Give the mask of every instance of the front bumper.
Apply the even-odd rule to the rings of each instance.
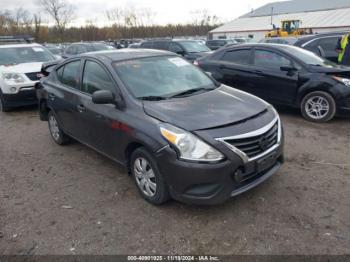
[[[337,109],[337,115],[346,117],[350,117],[350,96],[348,96],[339,101]]]
[[[36,93],[34,87],[28,87],[21,89],[18,93],[12,94],[2,94],[3,99],[6,107],[16,107],[29,105],[33,105],[37,104],[37,100]]]
[[[171,196],[178,201],[191,204],[210,205],[219,204],[260,184],[277,172],[284,160],[283,155],[283,143],[273,152],[275,158],[268,167],[259,173],[256,167],[257,163],[260,159],[244,164],[238,156],[236,160],[228,159],[222,162],[209,164],[203,163],[192,163],[179,160],[174,150],[169,147],[162,150],[157,156],[157,160],[160,171],[165,177]]]

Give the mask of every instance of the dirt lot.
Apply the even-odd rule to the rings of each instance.
[[[222,205],[213,207],[188,206],[173,201],[160,207],[154,207],[141,199],[131,179],[113,162],[77,142],[65,147],[57,146],[50,138],[46,122],[40,122],[35,109],[25,109],[0,115],[0,254],[166,254],[170,253],[185,254],[328,254],[350,254],[350,119],[338,119],[328,124],[321,125],[306,122],[296,112],[283,109],[281,113],[286,133],[286,163],[278,173],[259,187],[233,199]]]

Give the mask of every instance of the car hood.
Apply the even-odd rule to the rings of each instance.
[[[338,65],[336,65],[328,67],[318,66],[310,65],[309,68],[310,68],[312,72],[319,73],[333,74],[337,74],[348,75],[350,78],[350,67]]]
[[[4,66],[0,66],[0,70],[3,72],[20,73],[25,73],[40,72],[42,64],[42,62],[35,62],[31,63],[24,63],[13,65]]]
[[[176,98],[168,100],[156,101],[143,101],[144,110],[146,114],[160,120],[160,121],[169,123],[189,131],[202,130],[236,123],[251,118],[267,109],[268,105],[267,103],[253,96],[241,91],[223,85],[212,91],[182,98]]]

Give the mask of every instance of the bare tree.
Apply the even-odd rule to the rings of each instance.
[[[38,13],[33,15],[34,29],[35,39],[39,39],[40,37],[41,21],[41,17],[40,13]]]
[[[108,20],[111,24],[116,26],[119,27],[123,26],[124,18],[124,10],[120,8],[113,8],[115,9],[107,10],[106,12],[106,16]]]
[[[139,26],[149,26],[154,25],[154,17],[156,16],[156,12],[155,12],[149,8],[142,8],[138,9],[136,13],[137,13],[137,17],[139,17]]]
[[[54,19],[55,23],[56,26],[59,32],[63,34],[64,31],[68,23],[70,23],[75,17],[74,7],[65,0],[39,0],[40,3],[45,11]]]
[[[195,26],[208,26],[215,25],[219,23],[219,18],[215,15],[211,15],[207,9],[203,9],[201,10],[195,10],[191,12],[192,18],[192,24]]]

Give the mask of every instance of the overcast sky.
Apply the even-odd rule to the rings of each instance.
[[[76,24],[80,24],[89,19],[100,25],[106,24],[105,11],[117,7],[132,6],[136,8],[150,8],[155,14],[154,21],[156,24],[177,23],[185,23],[191,21],[191,13],[195,10],[207,9],[211,15],[216,15],[224,21],[229,21],[240,16],[269,2],[273,2],[273,0],[176,0],[169,1],[171,0],[67,0],[76,7]],[[1,10],[22,7],[33,12],[38,12],[41,7],[37,4],[37,0],[1,0]]]

